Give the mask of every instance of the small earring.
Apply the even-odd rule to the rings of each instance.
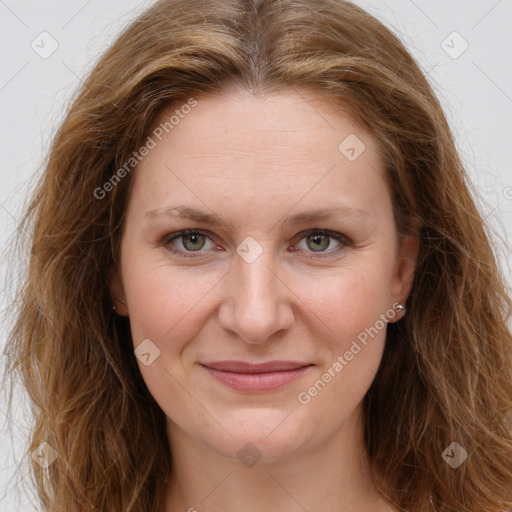
[[[127,303],[123,300],[116,297],[116,299],[120,301],[121,303],[125,304]],[[114,304],[112,308],[115,313],[116,309],[116,308]]]
[[[397,312],[405,314],[406,312],[406,308],[405,306],[401,304],[397,304],[395,307],[395,309]]]

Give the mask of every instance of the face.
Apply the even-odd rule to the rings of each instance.
[[[401,319],[392,304],[404,303],[410,290],[418,244],[414,239],[398,240],[391,201],[374,138],[352,120],[306,90],[282,92],[263,99],[233,88],[216,97],[197,97],[196,107],[183,109],[178,121],[156,144],[135,170],[121,245],[121,264],[111,283],[113,294],[127,303],[115,302],[117,312],[129,317],[139,368],[149,390],[167,417],[170,436],[185,435],[201,446],[232,458],[250,440],[268,462],[318,447],[355,418],[381,362],[387,322]],[[173,105],[159,121],[166,122],[179,106]]]

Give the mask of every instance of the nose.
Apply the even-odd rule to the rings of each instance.
[[[219,321],[222,328],[232,332],[249,344],[263,344],[273,340],[272,335],[291,328],[294,320],[293,305],[293,292],[285,283],[284,275],[280,275],[279,270],[272,261],[271,250],[263,252],[254,262],[248,263],[240,257],[236,258],[232,269],[224,281],[223,300],[219,310]]]

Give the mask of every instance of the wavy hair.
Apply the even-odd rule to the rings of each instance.
[[[18,236],[28,244],[26,268],[17,292],[13,323],[6,348],[8,375],[21,377],[35,415],[27,454],[46,441],[59,455],[45,470],[32,460],[31,474],[43,511],[162,512],[164,484],[172,469],[164,415],[146,387],[136,364],[128,320],[113,314],[108,276],[118,263],[121,232],[134,169],[113,184],[105,194],[98,192],[143,144],[164,108],[216,93],[234,81],[257,95],[306,87],[348,113],[375,137],[384,164],[399,234],[415,233],[420,239],[420,252],[406,318],[389,326],[381,367],[364,399],[366,450],[375,484],[390,504],[400,511],[447,511],[502,512],[512,508],[512,437],[509,420],[512,407],[512,337],[506,325],[511,306],[490,233],[483,220],[443,110],[423,72],[398,38],[378,20],[350,2],[339,0],[159,0],[139,16],[103,54],[69,104],[66,115],[54,137],[42,173],[24,215]],[[441,454],[454,441],[470,454],[457,470],[444,462]]]

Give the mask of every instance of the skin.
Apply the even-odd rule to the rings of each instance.
[[[167,430],[175,469],[168,485],[166,511],[236,511],[392,511],[373,486],[364,453],[362,401],[379,367],[385,343],[385,327],[378,332],[308,404],[299,403],[298,394],[308,390],[348,349],[360,333],[391,311],[398,322],[403,313],[393,313],[392,304],[405,302],[411,289],[419,242],[414,238],[399,239],[394,222],[392,204],[374,138],[352,120],[309,90],[291,90],[260,98],[232,85],[216,97],[197,96],[198,105],[142,160],[134,174],[121,245],[121,265],[112,277],[111,288],[117,312],[129,317],[135,347],[148,338],[161,352],[149,366],[137,360],[147,387],[167,416]],[[220,360],[266,361],[291,360],[314,364],[299,379],[275,391],[263,393],[238,392],[215,380],[199,363]],[[167,215],[145,216],[149,210],[184,204],[223,217],[227,224],[211,225]],[[283,222],[294,214],[332,206],[362,209],[367,213],[342,212],[329,219],[292,225]],[[359,158],[351,162],[337,148],[349,134],[355,134],[366,146]],[[249,264],[235,250],[249,236],[256,240],[263,252]],[[236,453],[250,441],[262,457],[252,468],[242,464]],[[206,236],[177,238],[163,246],[159,240],[182,229],[204,229]],[[345,244],[331,237],[308,237],[307,230],[328,230],[345,235],[350,241]],[[168,120],[176,105],[161,114]]]

